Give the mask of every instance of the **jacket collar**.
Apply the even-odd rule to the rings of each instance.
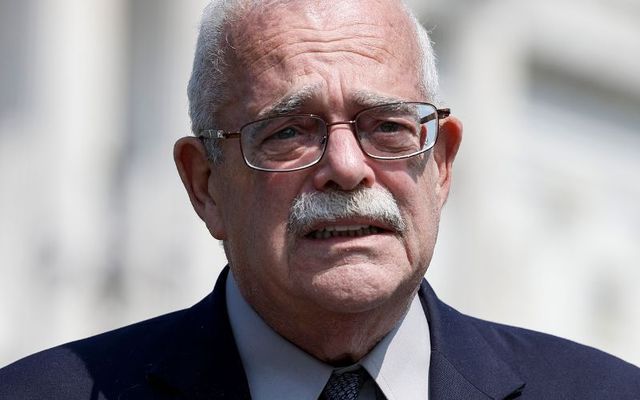
[[[460,399],[509,399],[517,397],[525,384],[510,366],[501,359],[476,327],[478,320],[461,314],[438,299],[429,284],[424,279],[418,293],[429,322],[432,352],[429,376],[431,400]]]

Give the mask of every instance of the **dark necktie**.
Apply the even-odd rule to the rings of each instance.
[[[365,370],[359,367],[357,370],[346,372],[340,374],[333,372],[322,393],[321,399],[328,400],[356,400],[358,396],[358,393],[365,379]]]

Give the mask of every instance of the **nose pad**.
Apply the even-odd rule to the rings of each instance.
[[[324,190],[328,188],[335,188],[343,190],[352,190],[361,185],[368,187],[373,185],[374,177],[374,173],[367,161],[368,157],[362,150],[355,131],[354,121],[342,121],[327,124],[327,134],[323,139],[323,145],[326,145],[324,156],[314,177],[314,185],[319,190]],[[338,132],[348,128],[331,131],[329,128],[335,125],[349,125],[354,127],[348,132]]]
[[[338,121],[331,123],[326,123],[326,135],[322,139],[321,144],[324,146],[329,146],[329,138],[332,134],[331,129],[333,126],[344,125],[348,125],[349,128],[345,127],[344,129],[349,129],[352,135],[356,142],[358,149],[366,156],[362,150],[356,129],[356,120],[348,120],[346,121]]]

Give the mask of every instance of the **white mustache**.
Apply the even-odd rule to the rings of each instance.
[[[354,190],[346,191],[332,189],[321,192],[305,193],[298,196],[293,200],[288,221],[288,231],[297,235],[308,234],[314,225],[323,222],[351,218],[363,218],[381,222],[392,229],[397,233],[403,233],[406,229],[406,224],[403,218],[396,200],[388,190],[382,187],[368,188],[360,186]]]

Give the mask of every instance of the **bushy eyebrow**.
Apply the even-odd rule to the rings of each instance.
[[[383,95],[373,92],[365,90],[356,90],[349,98],[350,102],[358,105],[363,108],[366,108],[395,103],[405,102],[409,100],[406,99]]]
[[[262,119],[266,118],[296,114],[300,113],[304,106],[308,102],[318,95],[320,84],[310,84],[287,94],[276,101],[275,103],[258,113],[255,119]],[[366,90],[358,90],[349,96],[348,100],[351,104],[355,104],[360,108],[366,108],[388,104],[408,101],[405,99],[383,95]]]
[[[310,101],[313,97],[317,95],[319,84],[311,84],[313,85],[308,85],[287,94],[279,99],[273,104],[259,113],[256,119],[260,119],[272,117],[288,115],[300,113],[304,105]]]

